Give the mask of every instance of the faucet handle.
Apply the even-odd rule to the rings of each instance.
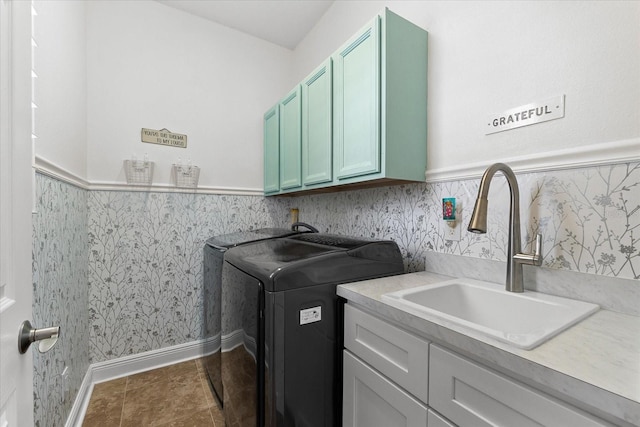
[[[536,243],[535,248],[533,254],[527,254],[519,253],[514,255],[513,257],[515,261],[521,264],[525,264],[529,265],[540,266],[542,263],[542,235],[537,233],[536,239]]]
[[[533,261],[534,261],[533,265],[540,266],[542,263],[542,236],[539,232],[536,237],[536,243],[534,253]]]

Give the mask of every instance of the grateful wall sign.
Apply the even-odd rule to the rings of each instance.
[[[141,142],[150,143],[183,148],[187,148],[187,135],[183,134],[173,133],[165,128],[160,130],[142,128],[141,133]]]
[[[501,113],[492,115],[488,117],[487,124],[486,135],[516,128],[526,126],[551,120],[563,118],[565,113],[564,108],[564,94],[544,101],[531,103],[505,111]]]

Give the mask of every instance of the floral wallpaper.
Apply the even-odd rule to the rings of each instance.
[[[479,179],[426,184],[416,184],[282,198],[269,197],[114,191],[86,191],[40,175],[37,179],[38,215],[34,216],[33,262],[35,324],[61,324],[63,332],[61,342],[50,352],[43,355],[34,351],[35,367],[34,388],[37,426],[62,425],[89,364],[196,340],[202,337],[202,248],[206,239],[215,235],[264,227],[288,227],[290,208],[299,208],[301,221],[308,222],[323,232],[395,240],[402,250],[407,271],[422,271],[427,251],[505,261],[508,234],[509,194],[505,178],[495,175],[489,194],[488,233],[480,236],[465,231],[478,189]],[[543,235],[544,268],[566,270],[627,279],[640,279],[639,235],[640,229],[640,162],[539,173],[518,174],[524,250],[528,250],[538,231]],[[462,229],[459,241],[447,240],[442,215],[442,198],[455,197]],[[70,370],[69,381],[60,377],[66,363]]]
[[[36,178],[36,204],[37,214],[33,215],[33,317],[32,324],[37,327],[61,326],[61,332],[58,342],[48,353],[40,354],[35,345],[30,348],[34,359],[34,426],[44,427],[63,426],[69,413],[89,365],[89,343],[87,339],[89,328],[87,274],[88,270],[87,221],[87,191],[38,174]],[[61,376],[66,365],[68,374]]]
[[[288,226],[288,208],[300,209],[300,220],[312,224],[323,232],[394,240],[400,245],[407,271],[423,271],[425,253],[429,251],[505,261],[508,234],[509,192],[505,179],[498,174],[494,177],[489,195],[488,232],[484,235],[468,234],[466,227],[477,194],[479,179],[429,184],[416,184],[287,198],[266,198],[255,196],[227,196],[161,193],[91,191],[89,195],[89,238],[91,349],[91,363],[199,339],[202,335],[202,247],[206,239],[214,235],[263,227]],[[531,244],[537,232],[543,233],[544,267],[638,280],[640,272],[637,237],[640,224],[640,164],[634,163],[562,171],[518,175],[523,240]],[[442,198],[456,197],[462,229],[460,241],[446,240],[442,215]],[[530,244],[523,244],[523,249],[530,250]]]
[[[640,163],[615,166],[603,166],[598,168],[568,171],[541,180],[530,187],[531,205],[537,205],[541,213],[529,223],[528,233],[532,233],[535,228],[540,228],[546,235],[547,247],[545,265],[551,268],[574,270],[588,273],[634,279],[640,279],[640,248],[638,244],[640,237]]]
[[[286,226],[288,211],[278,201],[255,196],[227,196],[165,193],[92,191],[89,195],[89,286],[90,290],[89,313],[91,324],[91,346],[90,359],[92,363],[196,340],[202,337],[202,277],[203,245],[208,238],[216,235],[277,225]]]
[[[640,163],[628,163],[587,168],[557,171],[550,173],[517,174],[519,186],[523,249],[529,252],[538,232],[543,236],[544,267],[631,279],[640,279]],[[292,201],[300,210],[300,219],[311,223],[326,232],[390,239],[397,241],[403,253],[408,271],[424,270],[424,254],[428,251],[506,261],[510,196],[507,181],[498,173],[490,184],[487,234],[479,235],[465,231],[476,199],[480,179],[427,184],[419,184],[301,197]],[[462,229],[459,242],[445,239],[445,223],[442,219],[442,199],[455,196]]]

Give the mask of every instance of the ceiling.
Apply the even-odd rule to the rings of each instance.
[[[314,26],[332,4],[334,0],[156,0],[161,3],[254,36],[292,50],[296,47],[299,43]]]

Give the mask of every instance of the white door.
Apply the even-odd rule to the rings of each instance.
[[[31,319],[32,307],[31,237],[32,183],[32,129],[31,78],[31,1],[20,1],[0,0],[0,80],[1,84],[0,103],[0,427],[32,427],[33,423],[32,347],[26,354],[20,355],[18,349],[18,331],[22,321]]]

